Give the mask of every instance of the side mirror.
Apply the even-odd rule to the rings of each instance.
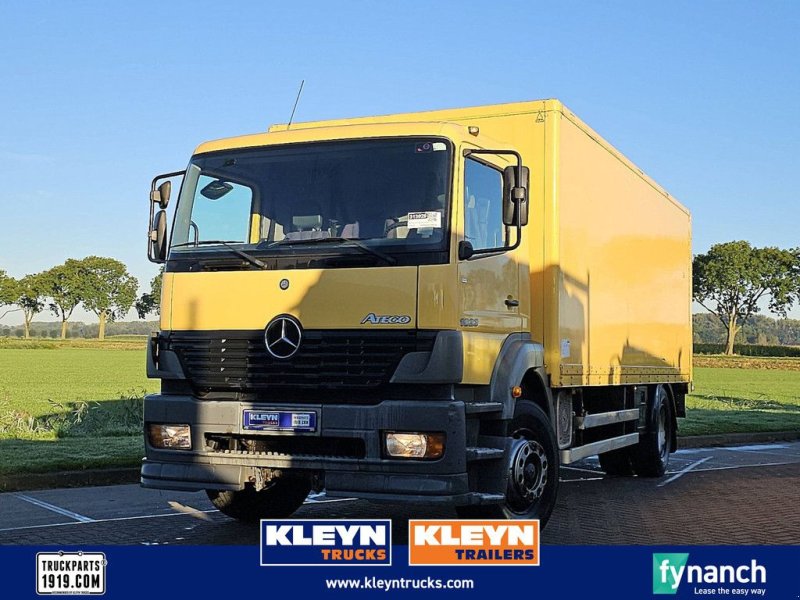
[[[169,203],[171,192],[171,181],[167,180],[162,183],[158,188],[151,188],[151,202],[154,204],[158,204],[160,209],[166,209]]]
[[[149,258],[154,262],[163,262],[166,260],[167,246],[167,220],[166,211],[162,209],[157,212],[153,221],[150,233],[150,237]]]
[[[529,176],[529,167],[506,166],[503,172],[503,223],[507,226],[518,225],[523,226],[528,224],[528,198]],[[517,181],[518,170],[520,173],[520,180]],[[519,214],[517,214],[517,204],[519,207]]]
[[[158,188],[159,196],[160,196],[159,203],[159,207],[162,209],[166,209],[169,203],[171,192],[171,181],[167,180],[162,183]]]

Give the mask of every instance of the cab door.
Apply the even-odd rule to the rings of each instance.
[[[467,260],[459,260],[458,271],[460,294],[460,325],[462,330],[492,334],[495,342],[501,342],[507,334],[520,331],[522,323],[520,308],[519,267],[517,257],[520,247],[516,251],[487,254],[477,254]],[[512,228],[504,226],[502,216],[503,194],[503,178],[502,169],[482,160],[467,156],[464,167],[463,196],[460,200],[462,207],[464,240],[471,243],[474,250],[502,247],[514,242],[516,231]]]

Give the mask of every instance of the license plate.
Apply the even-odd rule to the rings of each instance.
[[[291,411],[256,410],[248,409],[243,411],[243,428],[247,430],[294,431],[312,432],[316,431],[317,419],[316,413],[305,411],[301,412]]]

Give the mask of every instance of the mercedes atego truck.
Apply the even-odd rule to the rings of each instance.
[[[159,332],[150,338],[146,372],[161,381],[161,392],[147,396],[144,408],[146,451],[140,482],[150,488],[205,491],[223,513],[242,520],[290,516],[312,490],[374,501],[454,505],[461,516],[548,519],[556,501],[560,467],[597,454],[607,474],[661,476],[676,445],[677,417],[683,417],[692,374],[690,213],[684,207],[556,99],[490,106],[272,126],[267,132],[207,142],[198,146],[185,171],[156,176],[150,194],[149,258],[164,267]],[[170,225],[167,218],[171,181],[182,177]]]

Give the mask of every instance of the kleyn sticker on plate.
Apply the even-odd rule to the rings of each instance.
[[[41,552],[36,554],[36,592],[40,595],[103,595],[106,591],[106,567],[107,563],[105,554],[101,552]]]
[[[420,212],[408,213],[407,218],[407,225],[408,229],[435,228],[441,228],[442,213],[436,211],[430,211],[426,212]]]
[[[316,412],[303,412],[247,409],[243,411],[243,428],[250,430],[306,431],[311,432],[316,430]]]

